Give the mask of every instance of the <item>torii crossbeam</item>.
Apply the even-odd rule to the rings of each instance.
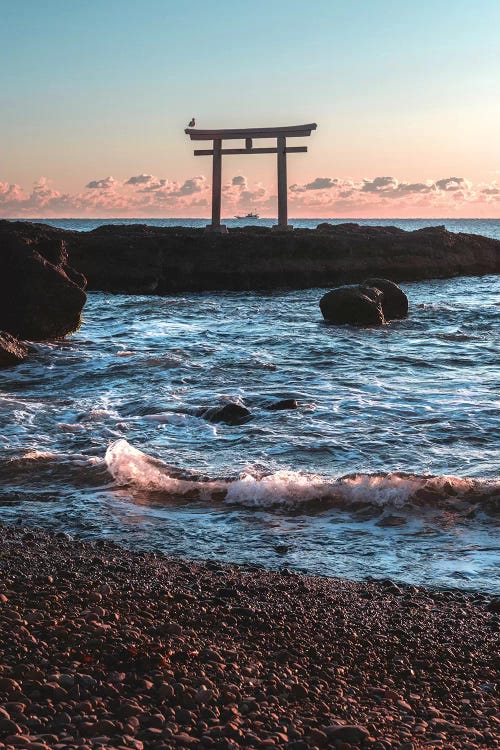
[[[185,133],[190,136],[191,140],[213,141],[213,149],[201,149],[193,151],[195,156],[213,156],[212,193],[212,224],[207,226],[207,230],[224,233],[228,231],[221,223],[222,156],[223,155],[260,154],[277,153],[278,200],[278,225],[272,228],[282,230],[293,229],[288,224],[287,195],[287,180],[286,153],[307,152],[307,147],[298,146],[292,147],[287,147],[286,142],[287,137],[301,137],[310,136],[311,132],[318,127],[314,122],[310,124],[273,128],[269,127],[263,128],[230,129],[218,130],[202,130],[194,128],[186,128]],[[276,138],[277,142],[276,147],[253,148],[253,139],[269,139]],[[222,140],[245,140],[245,148],[222,148]]]

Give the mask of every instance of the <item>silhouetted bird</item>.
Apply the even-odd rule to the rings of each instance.
[[[193,117],[189,123],[188,127],[194,127],[195,125],[195,118]]]

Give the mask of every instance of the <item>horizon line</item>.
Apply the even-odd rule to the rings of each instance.
[[[376,216],[362,217],[335,217],[321,216],[317,217],[312,216],[308,217],[291,217],[288,221],[345,221],[347,222],[372,220],[393,221],[429,221],[433,220],[460,221],[469,221],[473,220],[482,221],[500,221],[500,217],[457,216],[450,216],[428,217],[424,216],[414,217],[399,217],[395,216],[387,217]],[[151,216],[145,217],[135,216],[131,217],[109,216],[89,216],[79,217],[71,216],[45,217],[41,216],[33,217],[19,216],[21,217],[0,217],[0,220],[15,221],[26,221],[49,220],[54,221],[63,220],[67,221],[72,220],[96,220],[131,221],[135,220],[142,221],[151,220],[155,221],[168,220],[178,220],[205,221],[210,222],[210,217],[157,217]],[[277,217],[259,217],[256,221],[277,221]],[[233,221],[238,220],[234,217],[224,217],[220,220],[227,221]]]

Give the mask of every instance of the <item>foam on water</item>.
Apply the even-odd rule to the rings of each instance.
[[[450,508],[457,507],[457,500],[473,504],[480,503],[487,505],[500,494],[500,481],[442,476],[421,476],[398,473],[372,474],[358,474],[332,479],[295,471],[281,471],[259,476],[248,471],[233,479],[201,477],[192,470],[179,470],[135,448],[123,438],[109,445],[105,455],[105,461],[109,471],[117,483],[130,489],[160,493],[167,499],[186,496],[199,500],[222,500],[226,503],[260,509],[277,508],[293,510],[313,504],[325,508],[370,504],[375,506],[401,508],[409,504],[417,506],[427,505]]]
[[[26,364],[0,371],[0,519],[34,523],[95,539],[104,536],[138,548],[159,550],[172,554],[287,567],[328,575],[379,576],[435,585],[456,585],[488,591],[498,588],[498,535],[496,529],[499,497],[498,366],[500,276],[404,283],[411,305],[408,319],[370,330],[323,325],[318,303],[324,288],[270,293],[218,293],[163,297],[89,293],[81,329],[67,340],[35,344]],[[207,409],[229,402],[247,406],[252,417],[242,425],[213,424],[199,416]],[[268,407],[285,398],[298,401],[298,409],[272,412]]]

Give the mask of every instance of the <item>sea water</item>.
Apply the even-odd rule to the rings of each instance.
[[[148,549],[188,557],[294,569],[316,574],[356,578],[385,577],[415,583],[498,592],[498,528],[499,508],[500,280],[496,275],[402,284],[410,300],[410,318],[375,329],[325,325],[317,304],[325,288],[271,293],[207,293],[160,297],[90,293],[81,330],[64,340],[35,345],[28,362],[0,373],[0,519],[41,525],[90,538],[109,538],[135,549]],[[240,425],[213,424],[202,417],[203,409],[233,401],[248,407],[252,418]],[[476,221],[448,228],[500,236],[499,223]],[[50,223],[86,230],[104,221],[68,220]],[[297,399],[298,409],[279,411],[268,410],[279,399]],[[398,222],[413,229],[419,222]]]

